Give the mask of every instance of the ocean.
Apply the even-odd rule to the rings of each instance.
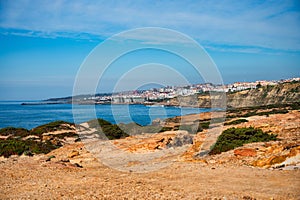
[[[80,123],[97,118],[101,118],[113,123],[126,123],[135,122],[141,125],[150,125],[153,120],[158,118],[162,119],[189,114],[212,111],[211,109],[201,108],[190,108],[168,107],[137,105],[74,105],[74,107],[70,104],[60,104],[38,105],[21,105],[24,101],[0,101],[0,128],[9,127],[9,126],[18,127],[29,129],[54,121],[59,120],[70,122]],[[94,117],[91,113],[95,113]]]

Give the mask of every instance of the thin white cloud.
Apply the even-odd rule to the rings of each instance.
[[[233,1],[228,0],[222,1],[109,1],[99,1],[95,2],[85,1],[35,1],[21,0],[19,1],[11,1],[1,2],[0,9],[0,27],[7,30],[14,29],[19,29],[28,30],[27,34],[32,36],[45,37],[82,37],[83,39],[97,36],[106,37],[128,29],[149,26],[153,26],[173,29],[184,33],[191,36],[201,43],[203,41],[209,41],[210,43],[260,47],[273,49],[292,50],[290,51],[300,50],[300,4],[296,1],[281,0],[277,1]],[[155,42],[160,42],[157,38]]]
[[[185,45],[194,44],[188,37],[179,32],[168,29],[160,28],[155,28],[155,32],[153,29],[145,28],[138,28],[133,31],[125,32],[118,36],[114,37],[114,40],[122,41],[127,40],[135,40],[139,41],[143,44],[151,44],[155,45],[166,44],[181,44]]]

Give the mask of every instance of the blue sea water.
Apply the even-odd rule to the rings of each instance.
[[[60,104],[38,105],[21,105],[22,101],[0,101],[0,128],[11,126],[29,129],[57,120],[61,120],[70,122],[81,123],[96,118],[96,117],[104,119],[113,123],[126,123],[135,122],[142,125],[146,125],[151,124],[152,120],[159,118],[164,119],[170,117],[178,116],[195,113],[205,112],[210,111],[210,109],[194,108],[162,107],[139,105],[74,105],[74,107],[70,104]],[[95,115],[91,114],[95,113]]]

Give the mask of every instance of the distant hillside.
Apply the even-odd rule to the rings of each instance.
[[[235,108],[246,107],[258,106],[276,104],[285,104],[289,103],[300,102],[300,82],[294,82],[292,83],[284,83],[272,86],[263,86],[259,88],[231,93],[226,94],[227,107],[231,107]],[[193,106],[197,106],[207,108],[211,107],[211,99],[214,99],[221,104],[222,103],[222,99],[225,100],[225,96],[220,93],[212,93],[211,96],[209,93],[199,94],[196,96],[177,97],[169,100],[169,105]],[[194,100],[197,98],[198,102]]]
[[[93,97],[97,97],[110,96],[115,93],[98,93],[94,95],[86,95],[88,94],[84,95],[84,94],[82,95],[78,95],[73,97],[73,96],[64,97],[54,98],[50,98],[43,101],[50,102],[61,102],[70,103],[72,102],[72,98],[74,98],[76,100],[87,98]]]

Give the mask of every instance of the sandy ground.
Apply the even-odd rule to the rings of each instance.
[[[46,162],[44,158],[35,159],[27,157],[21,158],[12,158],[0,163],[0,171],[1,175],[0,184],[0,199],[215,199],[273,199],[299,199],[300,195],[300,170],[290,170],[292,171],[262,169],[243,166],[219,165],[212,165],[199,162],[175,162],[171,165],[161,170],[147,173],[142,173],[122,172],[114,170],[101,164],[95,160],[83,163],[81,168],[52,161]]]

